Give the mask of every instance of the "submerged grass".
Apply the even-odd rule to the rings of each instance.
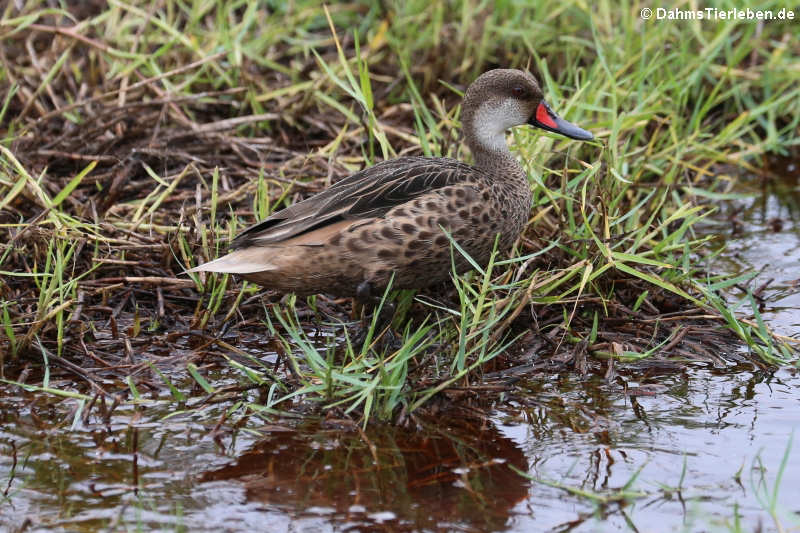
[[[482,372],[549,359],[560,369],[608,371],[610,361],[689,360],[725,364],[717,349],[702,345],[723,340],[722,325],[749,347],[754,365],[795,363],[797,340],[773,335],[749,295],[731,305],[723,292],[747,282],[746,277],[707,272],[707,238],[696,235],[695,227],[731,189],[740,170],[756,171],[762,153],[782,153],[799,143],[800,95],[796,26],[784,21],[643,21],[638,1],[623,8],[604,0],[592,8],[571,0],[558,5],[499,2],[340,4],[222,2],[114,2],[104,5],[87,3],[68,10],[48,8],[45,2],[6,5],[0,21],[0,82],[7,91],[0,112],[0,223],[7,237],[0,247],[0,374],[16,379],[20,360],[41,361],[43,353],[68,373],[83,365],[82,380],[119,379],[134,401],[139,395],[134,378],[146,371],[181,403],[189,395],[163,370],[177,361],[168,352],[181,352],[189,380],[202,394],[217,395],[222,388],[207,380],[207,368],[226,365],[242,374],[242,385],[266,388],[265,410],[290,409],[296,399],[316,398],[327,408],[342,408],[347,416],[402,418],[441,392],[479,390]],[[392,296],[400,311],[394,323],[399,339],[389,344],[373,319],[362,347],[332,325],[353,321],[349,303],[320,296],[305,301],[283,300],[226,276],[180,275],[185,268],[219,255],[239,229],[378,159],[413,153],[469,159],[458,139],[460,91],[479,73],[494,66],[530,68],[541,81],[551,105],[570,120],[595,132],[598,142],[581,144],[520,127],[512,132],[513,143],[529,173],[534,196],[530,222],[514,254],[427,294]],[[283,355],[275,366],[263,363],[261,345]],[[307,332],[312,326],[326,333],[323,342]],[[777,2],[766,2],[762,9],[781,9]],[[752,317],[740,312],[749,303]]]

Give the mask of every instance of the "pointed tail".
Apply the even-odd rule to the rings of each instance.
[[[274,250],[266,247],[259,247],[257,248],[247,248],[236,250],[226,255],[219,258],[187,270],[186,272],[199,272],[203,271],[210,272],[244,274],[273,270],[277,267],[269,261],[269,256],[274,254]]]

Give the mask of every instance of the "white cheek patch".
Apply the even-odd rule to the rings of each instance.
[[[488,150],[499,151],[508,151],[504,132],[511,127],[526,123],[528,117],[523,111],[518,100],[507,98],[499,102],[488,102],[481,105],[475,113],[474,123],[476,139],[481,146]]]

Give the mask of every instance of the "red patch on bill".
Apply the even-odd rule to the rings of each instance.
[[[547,126],[553,128],[557,128],[556,124],[549,114],[544,104],[540,102],[537,109],[536,114],[536,120],[540,123]]]

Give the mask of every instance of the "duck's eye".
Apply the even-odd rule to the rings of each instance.
[[[519,86],[516,86],[512,88],[512,94],[517,97],[522,97],[525,93],[525,91],[523,87]]]

